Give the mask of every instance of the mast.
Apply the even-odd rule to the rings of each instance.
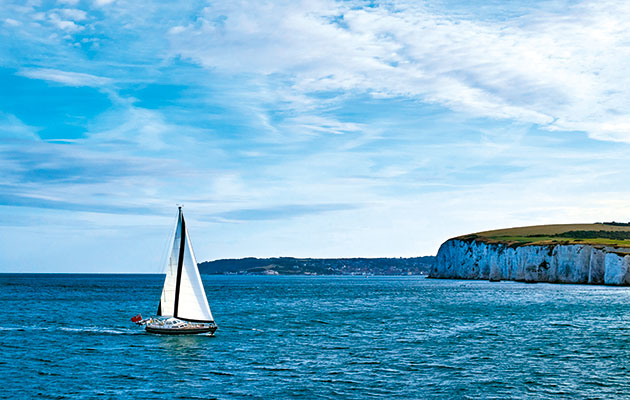
[[[178,312],[179,302],[182,271],[184,255],[184,251],[186,243],[186,239],[185,234],[186,232],[184,219],[181,206],[179,206],[179,217],[181,222],[180,227],[180,241],[178,262],[177,275],[176,285],[175,289],[175,293],[174,312],[173,316],[177,318],[178,316]]]

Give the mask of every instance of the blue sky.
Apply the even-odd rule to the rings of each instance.
[[[254,256],[343,257],[414,256],[435,254],[441,242],[452,236],[488,229],[533,224],[630,220],[629,155],[630,147],[630,78],[625,67],[630,56],[629,5],[624,2],[576,1],[509,2],[405,1],[142,2],[115,0],[6,1],[0,11],[0,272],[160,272],[178,203],[183,203],[198,260]]]

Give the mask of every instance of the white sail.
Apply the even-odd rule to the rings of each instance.
[[[214,321],[209,307],[190,240],[180,207],[173,243],[168,261],[165,281],[158,310],[158,315],[168,317],[174,317],[186,320],[201,321]]]
[[[179,249],[181,241],[181,221],[182,215],[180,211],[173,238],[173,244],[168,258],[166,270],[166,276],[160,301],[157,314],[159,316],[171,317],[174,316],[174,308],[176,287],[178,266]]]

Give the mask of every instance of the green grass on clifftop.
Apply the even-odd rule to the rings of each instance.
[[[620,223],[612,222],[610,223],[578,224],[544,225],[512,228],[488,231],[461,236],[456,238],[462,240],[474,240],[489,243],[504,243],[515,246],[528,245],[582,244],[587,244],[597,246],[610,246],[620,248],[630,248],[630,223]]]

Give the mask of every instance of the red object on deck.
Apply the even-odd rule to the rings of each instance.
[[[131,318],[131,321],[134,322],[138,322],[142,320],[142,318],[141,314],[139,314]]]

